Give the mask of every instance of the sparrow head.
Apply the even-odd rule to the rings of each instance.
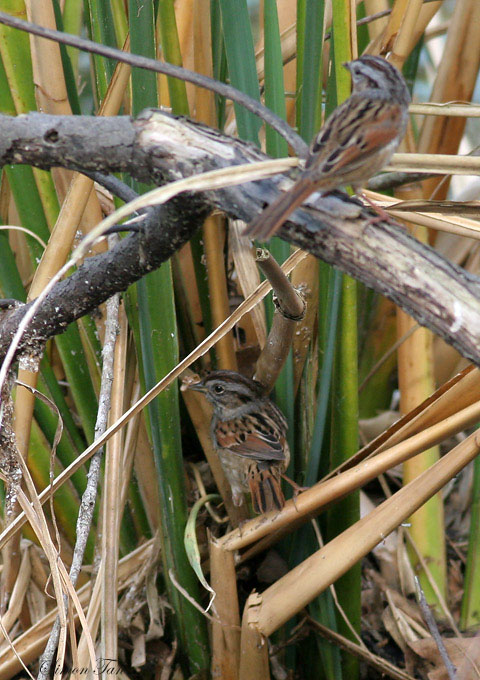
[[[259,383],[233,371],[215,371],[210,373],[203,379],[199,382],[189,385],[189,389],[202,392],[213,405],[216,413],[224,417],[230,417],[229,413],[235,413],[244,409],[248,411],[248,407],[253,402],[264,397],[262,391],[262,387]]]
[[[403,105],[407,106],[411,98],[404,78],[400,71],[383,58],[378,56],[366,55],[355,60],[345,63],[344,66],[350,71],[352,78],[352,92],[357,93],[367,90],[379,90],[390,95],[391,99]]]

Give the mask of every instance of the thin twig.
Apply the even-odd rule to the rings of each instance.
[[[103,364],[97,418],[95,428],[95,440],[106,431],[110,407],[111,393],[113,378],[113,370],[114,352],[118,330],[119,295],[117,294],[108,300],[106,304],[106,315],[105,340],[102,352]],[[91,528],[95,503],[97,497],[99,480],[104,447],[101,447],[92,457],[87,478],[87,485],[82,497],[76,527],[76,540],[70,572],[70,579],[75,587],[82,565],[88,537]],[[59,620],[57,616],[39,664],[38,680],[47,680],[58,642],[60,630]]]
[[[455,680],[456,670],[449,656],[435,620],[430,608],[427,603],[423,590],[421,587],[418,577],[415,576],[415,583],[419,604],[422,611],[423,617],[433,639],[434,640],[447,671],[450,680]]]

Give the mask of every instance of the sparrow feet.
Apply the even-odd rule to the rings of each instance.
[[[289,478],[285,473],[280,476],[291,486],[293,490],[292,499],[297,512],[299,512],[296,503],[296,499],[299,494],[311,488],[307,486],[302,486],[298,485],[295,481]]]

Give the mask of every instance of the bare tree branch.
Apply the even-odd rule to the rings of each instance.
[[[304,208],[297,211],[281,230],[282,238],[305,249],[392,299],[423,325],[428,327],[455,347],[466,357],[480,364],[480,279],[444,259],[428,246],[420,243],[400,227],[387,223],[371,223],[371,212],[343,194],[326,197],[311,197]],[[77,170],[124,171],[141,181],[161,183],[207,171],[265,159],[261,151],[251,145],[191,121],[150,109],[133,121],[126,117],[104,119],[85,117],[57,117],[32,114],[15,118],[0,116],[0,163],[27,163],[46,168],[57,165]],[[49,337],[168,258],[190,237],[207,212],[216,207],[235,219],[250,220],[293,181],[287,176],[280,175],[270,179],[203,193],[185,200],[180,196],[162,207],[162,223],[156,228],[132,235],[109,253],[89,259],[79,271],[57,286],[44,304],[25,340]],[[25,308],[10,312],[0,331],[0,357],[4,354],[6,346]]]

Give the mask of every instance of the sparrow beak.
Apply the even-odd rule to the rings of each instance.
[[[205,386],[202,382],[197,382],[199,383],[194,383],[189,385],[188,388],[189,389],[201,392],[205,392],[206,391],[206,387]]]

